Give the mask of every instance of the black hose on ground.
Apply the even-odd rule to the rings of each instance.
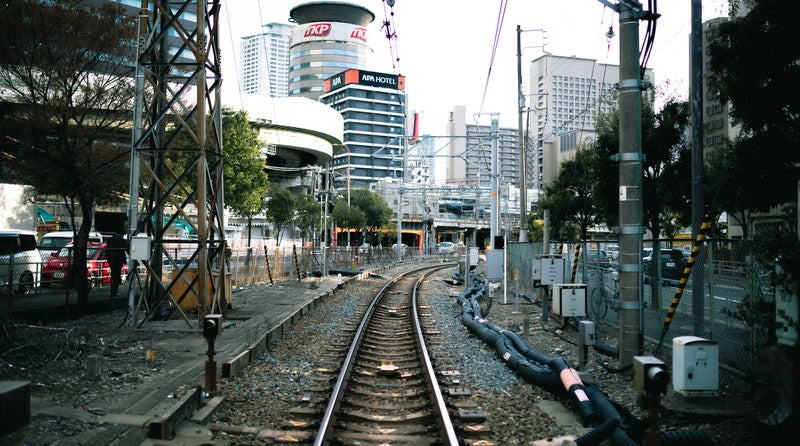
[[[619,420],[611,418],[607,418],[594,429],[575,440],[575,444],[579,446],[592,446],[597,445],[608,438],[614,430],[619,427]]]
[[[693,431],[672,431],[663,433],[661,437],[661,446],[710,446],[714,444],[713,440],[710,436],[709,432],[704,430],[697,430]]]
[[[596,445],[610,437],[614,445],[619,446],[638,446],[637,442],[629,436],[627,430],[629,426],[628,422],[636,423],[636,421],[623,416],[604,392],[595,386],[587,386],[586,391],[587,395],[592,402],[601,420],[600,424],[594,429],[576,440],[577,444],[583,446]]]
[[[593,349],[599,353],[615,358],[618,358],[619,353],[618,352],[618,348],[605,344],[597,340],[596,339],[593,345],[592,344]]]

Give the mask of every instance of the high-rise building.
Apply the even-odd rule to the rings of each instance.
[[[375,181],[380,181],[386,178],[402,178],[404,170],[404,150],[406,146],[406,106],[404,86],[405,80],[404,76],[362,70],[348,69],[324,81],[324,93],[318,100],[340,112],[344,120],[343,147],[334,157],[333,168],[344,169],[341,173],[349,182],[351,188],[364,187]]]
[[[339,2],[315,2],[298,5],[290,11],[290,16],[298,25],[292,29],[289,69],[289,95],[307,97],[316,101],[324,91],[325,80],[348,69],[360,69],[366,66],[367,57],[372,51],[367,42],[367,31],[366,26],[374,20],[375,15],[365,7],[355,4]]]
[[[529,163],[527,183],[537,196],[546,185],[554,180],[561,162],[572,158],[580,144],[595,137],[597,119],[599,115],[615,109],[617,104],[616,85],[619,80],[619,66],[597,62],[592,59],[558,56],[546,54],[532,61],[530,68],[530,91],[527,110],[528,126],[526,142]],[[645,79],[653,83],[653,70],[647,70]]]
[[[265,30],[263,33],[242,37],[240,43],[240,58],[241,62],[239,76],[242,93],[266,96],[267,95],[276,98],[288,96],[289,86],[289,56],[290,34],[294,25],[275,23],[264,25]]]
[[[434,148],[435,138],[429,135],[424,135],[417,138],[413,137],[413,143],[409,144],[407,151],[406,160],[405,179],[406,183],[430,185],[435,182],[434,161]]]
[[[715,149],[725,146],[729,140],[734,139],[740,128],[731,124],[729,104],[722,103],[716,94],[712,94],[707,77],[703,76],[703,148],[704,160],[709,160],[713,155]],[[707,50],[710,34],[714,32],[714,27],[730,19],[721,16],[703,23],[703,67],[708,66],[710,57]]]
[[[482,186],[487,187],[491,185],[492,155],[493,142],[490,125],[476,124],[467,124],[465,116],[466,112],[464,106],[456,106],[450,114],[448,136],[451,140],[447,173],[447,183],[461,184],[473,187]],[[518,184],[520,172],[519,134],[517,129],[500,127],[497,134],[498,172],[500,176],[498,184]]]

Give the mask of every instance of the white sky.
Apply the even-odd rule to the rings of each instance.
[[[366,69],[405,75],[409,109],[422,112],[421,134],[444,135],[449,112],[457,105],[466,106],[469,124],[479,112],[480,124],[489,124],[491,113],[498,113],[501,127],[517,127],[517,83],[516,28],[518,24],[523,29],[544,29],[546,33],[534,31],[522,33],[523,78],[527,84],[529,61],[542,55],[543,34],[547,36],[545,50],[554,55],[590,58],[604,63],[619,64],[618,41],[619,24],[617,14],[597,0],[508,0],[492,65],[492,47],[503,1],[396,0],[393,9],[396,50],[400,60],[393,69],[388,40],[380,29],[391,9],[380,0],[336,0],[367,6],[377,17],[368,27],[370,44],[376,52]],[[312,0],[228,0],[223,3],[220,43],[223,68],[223,101],[227,104],[238,104],[239,37],[261,33],[261,25],[273,22],[286,23],[292,7]],[[656,84],[670,83],[669,91],[684,98],[688,97],[690,12],[691,0],[668,0],[659,2],[655,44],[648,66],[655,71]],[[703,5],[703,21],[727,15],[727,0],[704,0]],[[611,40],[610,49],[605,35],[610,25],[618,35]],[[645,24],[640,24],[640,38],[644,38]]]

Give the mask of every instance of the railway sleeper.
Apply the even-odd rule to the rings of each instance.
[[[297,443],[312,440],[314,433],[310,431],[278,430],[266,429],[260,429],[252,427],[235,426],[219,424],[212,424],[207,427],[213,432],[223,432],[228,434],[243,435],[247,435],[259,438],[268,439],[273,439],[277,441]]]
[[[433,437],[426,437],[402,435],[391,434],[349,433],[339,435],[336,439],[346,444],[354,444],[353,441],[358,441],[381,442],[395,444],[412,444],[416,445],[423,444],[441,444],[441,440]]]
[[[451,387],[446,389],[449,396],[468,396],[472,395],[472,393],[470,389],[463,387]]]
[[[376,397],[377,394],[381,398],[391,398],[395,399],[412,397],[418,395],[420,392],[421,387],[416,389],[405,389],[399,388],[393,391],[386,389],[376,392],[374,388],[361,387],[352,389],[351,392],[355,395],[363,397]]]
[[[324,408],[319,406],[306,406],[304,407],[297,407],[290,409],[289,413],[293,416],[300,418],[319,418]]]
[[[391,413],[393,414],[379,414],[358,410],[345,410],[343,412],[345,420],[350,420],[367,421],[398,424],[407,423],[412,423],[419,424],[419,420],[429,420],[435,424],[436,420],[430,410],[423,410],[401,414]]]
[[[392,413],[398,411],[418,411],[430,408],[430,400],[426,397],[420,395],[403,399],[399,401],[394,400],[390,402],[373,400],[371,401],[361,400],[353,402],[349,402],[349,406],[357,410],[362,409],[368,409],[378,413],[381,411]]]
[[[388,382],[370,378],[375,375],[360,375],[351,377],[351,384],[354,384],[353,388],[355,392],[368,394],[383,393],[395,393],[400,392],[405,388],[409,388],[413,387],[422,388],[426,387],[426,382],[423,375],[417,372],[414,376],[403,377],[403,382]]]

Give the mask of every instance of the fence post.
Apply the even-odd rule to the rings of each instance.
[[[300,273],[300,269],[297,254],[296,245],[293,245],[293,259],[297,277],[297,281],[300,282],[302,278]]]
[[[266,246],[264,247],[265,255],[265,266],[267,270],[267,273],[269,281],[271,285],[274,285],[272,274],[270,268],[269,258],[268,253],[268,247]]]

